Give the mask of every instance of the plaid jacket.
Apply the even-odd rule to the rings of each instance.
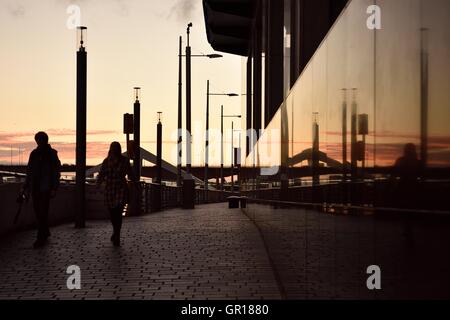
[[[98,177],[97,182],[100,184],[104,182],[106,183],[105,190],[105,205],[109,208],[116,208],[125,205],[128,201],[128,186],[126,178],[127,174],[130,180],[134,180],[132,171],[129,159],[123,156],[121,156],[117,164],[113,164],[107,159],[104,160]]]

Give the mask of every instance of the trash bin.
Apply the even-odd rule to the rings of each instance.
[[[235,209],[239,208],[240,198],[236,196],[232,196],[227,198],[229,205],[229,209]]]
[[[240,197],[240,207],[243,209],[247,208],[246,207],[247,201],[247,197]]]

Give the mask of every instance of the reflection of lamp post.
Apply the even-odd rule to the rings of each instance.
[[[429,114],[429,63],[428,42],[428,38],[429,28],[421,28],[420,33],[421,50],[420,51],[420,119],[421,117],[420,123],[421,131],[420,139],[421,143],[420,150],[422,168],[426,170],[428,163],[428,136]],[[426,174],[426,171],[422,169],[422,174]]]
[[[221,96],[236,97],[240,95],[233,93],[210,93],[210,82],[208,79],[207,84],[207,94],[206,115],[206,128],[205,149],[205,173],[204,182],[206,194],[206,199],[208,200],[208,179],[209,159],[209,97],[212,96]]]
[[[347,181],[347,89],[343,88],[345,89],[342,89],[343,94],[342,115],[342,158],[343,164],[342,162],[343,180],[344,182]]]
[[[87,115],[87,53],[85,49],[85,45],[86,27],[81,26],[77,28],[77,42],[79,45],[77,55],[77,76],[76,125],[76,187],[77,209],[76,221],[75,226],[78,228],[85,228],[85,194],[86,172],[86,157]]]
[[[357,113],[357,107],[356,98],[357,88],[352,88],[353,96],[353,98],[351,108],[351,177],[352,181],[356,180],[358,175],[357,152],[357,122],[358,118]]]
[[[360,159],[362,162],[362,167],[363,173],[366,166],[366,137],[369,133],[369,123],[368,125],[369,119],[369,115],[367,114],[362,114],[358,115],[358,134],[362,136],[362,140],[360,148]],[[364,172],[363,175],[364,177]]]
[[[313,185],[319,185],[320,183],[319,166],[319,154],[320,150],[319,137],[319,126],[318,119],[319,113],[314,111],[313,116],[313,131],[312,135],[313,139],[312,158],[312,169],[313,181]]]

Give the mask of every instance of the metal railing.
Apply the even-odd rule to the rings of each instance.
[[[141,190],[141,194],[142,212],[147,213],[158,211],[159,209],[163,210],[171,208],[182,207],[182,187],[176,187],[163,185],[161,186],[157,184],[141,182],[140,184]],[[195,203],[198,205],[210,203],[218,203],[226,201],[227,197],[232,196],[231,192],[224,192],[213,190],[206,190],[197,188],[195,191]],[[158,196],[159,188],[161,188],[161,208],[157,208],[155,205],[155,200]]]
[[[337,207],[341,206],[379,209],[388,210],[406,209],[410,211],[433,212],[439,212],[450,213],[450,203],[447,199],[447,196],[450,192],[450,181],[428,180],[417,182],[413,188],[406,188],[399,184],[399,180],[385,179],[367,181],[334,183],[311,186],[302,186],[290,187],[286,189],[277,188],[273,188],[245,191],[242,193],[249,198],[255,200],[270,202],[285,202],[301,204],[317,207]]]

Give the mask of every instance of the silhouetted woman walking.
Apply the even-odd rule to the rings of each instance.
[[[108,156],[103,162],[97,182],[99,185],[105,182],[105,203],[110,213],[111,220],[113,227],[113,233],[111,240],[116,247],[120,246],[120,235],[122,223],[122,217],[125,204],[128,202],[128,187],[126,178],[127,174],[130,180],[135,181],[132,171],[129,159],[122,155],[121,146],[119,142],[113,142],[111,144]]]

